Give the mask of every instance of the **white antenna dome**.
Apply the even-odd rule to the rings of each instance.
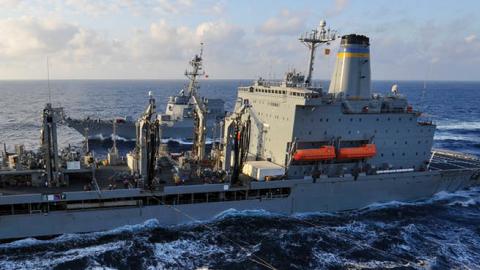
[[[398,85],[397,84],[393,84],[391,90],[392,93],[394,94],[398,94]]]
[[[320,20],[319,24],[320,28],[324,28],[326,25],[326,21],[324,20]]]
[[[149,91],[148,94],[149,97],[153,97],[153,92],[151,91]]]

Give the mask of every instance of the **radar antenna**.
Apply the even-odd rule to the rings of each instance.
[[[206,73],[203,70],[202,60],[203,52],[203,47],[204,43],[200,43],[201,47],[200,48],[200,52],[199,54],[194,56],[194,57],[190,62],[191,67],[192,65],[192,70],[190,71],[186,70],[185,72],[185,76],[190,80],[187,91],[187,96],[191,96],[197,93],[198,87],[197,76],[202,76]]]
[[[315,53],[316,48],[321,44],[326,43],[327,45],[332,41],[336,39],[337,31],[325,28],[327,23],[323,20],[321,20],[318,29],[313,29],[310,33],[306,33],[299,38],[300,41],[307,46],[310,51],[310,54],[308,68],[308,74],[305,83],[307,86],[311,86],[312,80],[312,76],[314,63]]]

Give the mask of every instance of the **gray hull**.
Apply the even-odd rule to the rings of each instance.
[[[176,225],[199,220],[203,221],[208,220],[229,209],[244,210],[264,210],[274,213],[289,215],[296,213],[328,211],[344,211],[362,208],[374,203],[379,203],[391,201],[414,201],[429,198],[436,193],[442,191],[452,192],[480,184],[479,179],[472,178],[473,170],[453,170],[451,171],[438,171],[402,173],[383,175],[361,176],[356,180],[351,177],[328,178],[318,179],[315,183],[310,179],[302,179],[267,182],[252,182],[250,188],[277,188],[288,187],[292,189],[288,196],[280,198],[265,197],[260,199],[247,199],[231,201],[169,205],[137,206],[107,209],[75,210],[57,211],[46,213],[0,216],[0,239],[6,239],[99,231],[108,230],[126,225],[140,224],[151,219],[156,219],[162,225]],[[190,189],[195,190],[204,189],[206,186],[182,186],[183,193]],[[165,188],[165,193],[175,194],[179,187]]]
[[[76,130],[81,134],[85,134],[85,129],[88,128],[88,134],[90,139],[107,138],[111,138],[113,131],[112,121],[96,120],[92,119],[86,120],[81,120],[67,119],[66,122],[68,126]],[[182,121],[178,121],[172,126],[166,126],[162,127],[162,138],[174,138],[176,139],[193,138],[193,128],[194,124],[192,119],[185,119]],[[136,136],[135,122],[131,121],[125,121],[127,122],[117,124],[117,136],[129,140],[134,140]],[[213,128],[215,124],[215,119],[207,119],[207,137],[213,137]]]

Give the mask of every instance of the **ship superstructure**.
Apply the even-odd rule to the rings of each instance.
[[[301,40],[309,45],[309,61],[307,78],[297,71],[288,72],[282,82],[255,81],[253,85],[239,88],[235,110],[223,119],[222,142],[213,145],[211,153],[205,152],[205,122],[201,119],[205,114],[204,104],[193,94],[195,105],[195,142],[191,150],[183,153],[170,153],[160,139],[165,123],[163,117],[156,114],[156,102],[151,94],[146,110],[136,123],[136,147],[127,157],[127,164],[117,157],[115,149],[110,150],[109,160],[100,160],[88,152],[82,154],[71,150],[57,152],[55,129],[58,118],[52,116],[55,109],[48,103],[44,111],[42,146],[48,152],[37,155],[18,146],[15,153],[4,152],[0,161],[0,239],[7,239],[106,230],[129,224],[138,224],[154,218],[162,225],[172,225],[209,219],[228,209],[247,210],[260,209],[286,215],[302,212],[354,210],[374,203],[392,201],[412,201],[428,198],[440,191],[452,192],[480,184],[480,161],[477,157],[449,151],[431,149],[435,124],[420,121],[418,113],[400,93],[397,86],[393,86],[391,94],[383,96],[371,93],[369,38],[354,34],[342,36],[336,64],[328,92],[312,82],[315,48],[333,41],[337,35],[322,22],[319,27]],[[197,77],[201,73],[202,53],[191,61],[189,94],[198,90]]]
[[[319,87],[312,87],[308,79],[299,73],[291,72],[287,73],[283,82],[279,84],[258,80],[251,87],[239,87],[237,109],[247,104],[255,111],[258,119],[267,127],[259,131],[253,125],[251,138],[262,136],[261,144],[256,140],[250,140],[250,159],[257,159],[267,160],[286,168],[289,177],[305,177],[316,171],[321,174],[334,175],[350,174],[354,171],[365,173],[378,170],[405,169],[415,171],[426,170],[430,156],[435,125],[430,122],[423,122],[419,120],[420,113],[412,108],[404,97],[396,90],[389,95],[372,94],[370,90],[370,71],[369,40],[366,36],[348,35],[342,37],[335,67],[328,92]]]

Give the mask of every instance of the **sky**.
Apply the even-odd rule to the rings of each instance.
[[[404,0],[400,1],[382,0],[301,0],[292,1],[270,0],[244,0],[240,1],[212,0],[63,0],[0,0],[0,79],[46,79],[48,57],[51,79],[181,79],[192,55],[199,52],[200,43],[204,42],[204,62],[206,73],[213,79],[254,79],[260,76],[269,79],[281,79],[286,71],[295,68],[300,71],[306,71],[309,51],[298,40],[300,35],[318,26],[320,20],[326,20],[328,26],[342,35],[354,33],[370,36],[372,79],[377,80],[480,80],[480,0]],[[317,54],[314,72],[315,79],[330,79],[336,54],[325,55],[322,47]],[[328,46],[334,51],[338,50],[338,40]]]

